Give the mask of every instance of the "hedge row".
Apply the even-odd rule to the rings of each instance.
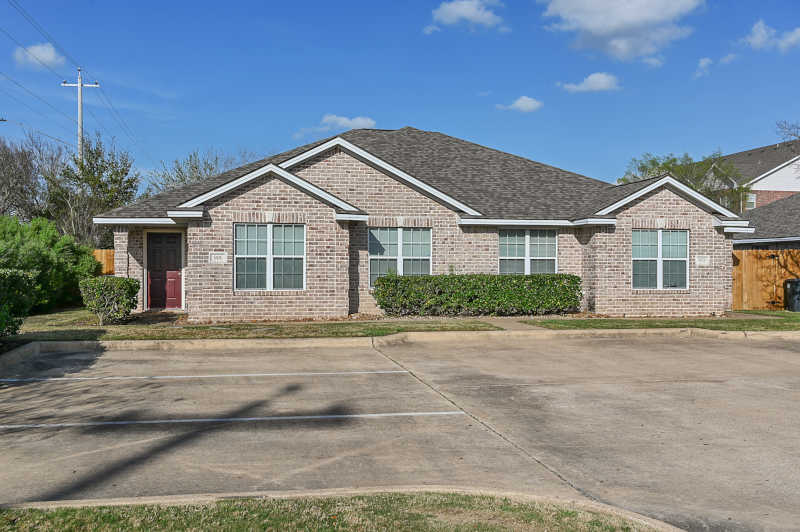
[[[24,319],[30,311],[35,299],[34,295],[35,273],[14,269],[0,269],[0,337],[17,334]]]
[[[39,217],[26,224],[11,216],[0,216],[0,268],[14,269],[35,272],[36,281],[32,289],[34,297],[34,310],[39,311],[78,304],[80,300],[78,280],[100,274],[101,265],[94,259],[91,248],[78,244],[72,236],[60,234],[53,222]]]
[[[477,315],[528,315],[571,311],[579,309],[582,293],[580,277],[568,274],[500,275],[480,274],[452,275],[406,276],[389,275],[378,279],[375,284],[374,295],[378,304],[390,316],[413,315],[472,316]]]
[[[80,281],[79,285],[83,301],[89,311],[97,316],[101,326],[107,323],[123,321],[128,318],[137,305],[138,293],[140,286],[139,281],[135,279],[110,276],[87,278]]]

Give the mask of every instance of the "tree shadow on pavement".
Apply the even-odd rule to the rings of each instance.
[[[181,424],[180,432],[164,441],[133,456],[118,460],[66,485],[58,486],[33,497],[29,501],[49,501],[79,498],[84,491],[111,482],[122,474],[127,474],[158,456],[165,454],[215,432],[229,429],[235,425],[241,425],[242,421],[201,421]],[[350,415],[355,412],[345,404],[336,404],[324,409],[309,411],[280,412],[279,417],[301,416],[334,416],[327,419],[297,420],[246,421],[247,426],[263,430],[274,430],[287,427],[327,428],[333,426],[341,426],[354,422],[352,418],[334,417]],[[112,418],[93,418],[93,422],[106,423],[119,421],[120,425],[101,425],[86,427],[82,434],[116,433],[132,434],[146,432],[163,432],[170,422],[161,423],[121,424],[130,421],[145,421],[164,418],[139,419],[133,412],[125,415],[124,420],[119,416]],[[283,388],[271,398],[251,402],[241,407],[226,412],[192,416],[198,419],[241,419],[251,417],[258,411],[258,417],[268,417],[262,409],[278,398],[302,390],[302,385],[292,384]]]

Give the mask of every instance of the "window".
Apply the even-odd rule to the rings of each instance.
[[[756,194],[752,193],[748,193],[746,196],[745,209],[748,210],[756,208]]]
[[[303,225],[267,224],[234,224],[234,274],[236,290],[302,290],[305,285],[305,229]]]
[[[688,285],[688,231],[680,230],[633,230],[632,237],[632,285],[634,289],[686,289]]]
[[[522,274],[553,273],[557,272],[557,236],[555,230],[501,230],[499,234],[499,274]]]
[[[375,280],[392,272],[402,275],[429,275],[431,271],[431,228],[369,228],[369,243],[370,287],[374,286]]]

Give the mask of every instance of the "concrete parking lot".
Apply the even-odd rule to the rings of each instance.
[[[0,381],[0,443],[3,447],[0,501],[5,503],[114,497],[317,489],[417,486],[455,486],[503,490],[566,498],[590,498],[696,530],[796,529],[800,516],[800,348],[789,341],[733,341],[667,336],[599,338],[515,336],[498,333],[425,333],[370,343],[366,340],[342,340],[337,346],[291,347],[291,343],[271,349],[172,352],[152,351],[46,354]]]

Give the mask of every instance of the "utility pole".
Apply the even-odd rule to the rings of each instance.
[[[83,81],[81,68],[78,67],[77,83],[67,83],[66,80],[61,83],[61,87],[77,87],[78,91],[78,152],[79,160],[83,162],[83,100],[82,91],[84,87],[90,87],[95,88],[100,86],[98,82],[90,83],[84,83]]]

